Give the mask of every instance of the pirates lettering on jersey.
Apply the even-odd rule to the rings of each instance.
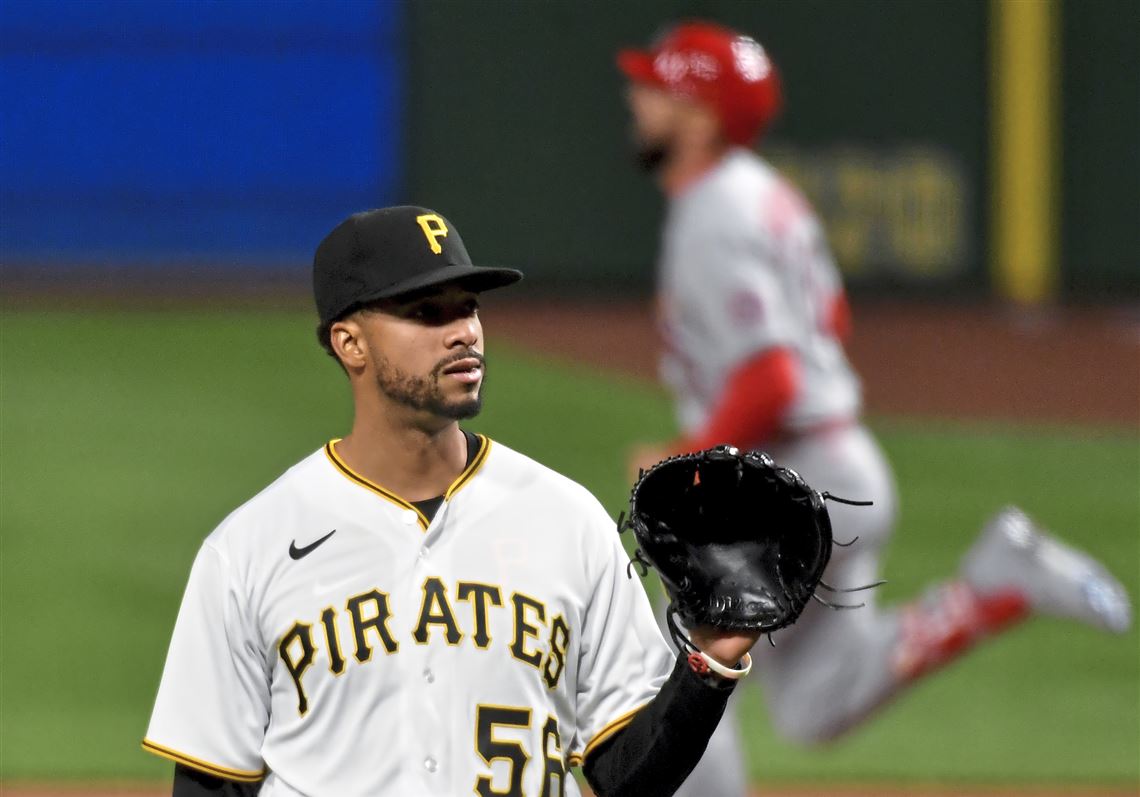
[[[452,594],[441,578],[432,576],[425,579],[418,613],[408,635],[418,645],[443,644],[453,647],[468,644],[479,650],[488,650],[493,640],[490,631],[492,612],[499,610],[511,618],[513,630],[509,643],[504,639],[501,645],[510,657],[537,670],[548,690],[557,689],[565,670],[572,632],[563,614],[552,615],[542,601],[519,592],[511,592],[508,607],[503,600],[504,590],[498,586],[468,581],[458,581]],[[303,716],[309,711],[310,703],[303,681],[319,659],[333,676],[342,676],[350,662],[342,646],[340,623],[349,623],[355,645],[352,656],[360,666],[370,662],[377,646],[388,655],[399,653],[399,641],[392,631],[393,618],[388,593],[375,588],[348,598],[343,613],[329,606],[321,611],[316,623],[296,621],[280,639],[277,652],[296,689],[298,713]],[[470,624],[460,621],[467,613],[456,611],[453,600],[471,603]]]
[[[298,622],[282,638],[278,646],[278,652],[288,672],[297,686],[298,696],[298,713],[303,716],[308,712],[308,700],[301,686],[301,681],[304,674],[313,663],[315,651],[312,639],[311,625]],[[294,647],[299,647],[299,651],[294,651]]]
[[[491,641],[487,626],[487,618],[489,605],[502,606],[502,599],[499,587],[472,582],[458,582],[457,598],[461,601],[470,601],[472,605],[475,626],[474,641],[479,648],[486,649]]]
[[[566,664],[566,656],[570,635],[570,630],[561,614],[552,619],[550,638],[549,651],[542,668],[543,677],[549,689],[554,690],[557,686]]]
[[[326,649],[329,655],[329,669],[332,674],[338,676],[345,671],[345,660],[340,645],[335,622],[336,613],[334,607],[326,607],[321,614],[321,621],[325,636]]]
[[[398,642],[393,638],[388,626],[390,615],[388,593],[375,590],[349,598],[346,605],[352,619],[352,626],[356,644],[355,657],[358,662],[364,663],[371,659],[373,650],[368,642],[367,631],[374,629],[387,654],[398,651]],[[365,609],[370,605],[373,609]]]
[[[446,588],[438,577],[428,577],[422,587],[423,597],[418,622],[412,635],[418,644],[428,644],[430,626],[441,626],[444,631],[446,640],[449,645],[458,645],[463,636],[459,629],[447,598]]]
[[[533,624],[529,621],[528,616],[535,616],[537,623],[544,623],[546,612],[544,604],[528,596],[516,592],[512,594],[511,599],[514,609],[514,636],[510,648],[511,655],[516,659],[537,668],[541,667],[542,656],[539,651],[529,646],[529,639],[538,639],[539,626]]]

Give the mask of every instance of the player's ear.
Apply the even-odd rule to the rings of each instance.
[[[364,338],[361,326],[351,317],[332,324],[330,328],[330,344],[337,357],[349,372],[358,371],[363,368],[367,360],[367,343]]]

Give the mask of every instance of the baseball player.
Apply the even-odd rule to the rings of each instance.
[[[671,794],[697,762],[737,679],[746,672],[755,635],[691,629],[703,665],[673,655],[662,638],[639,580],[630,578],[614,523],[587,490],[519,453],[458,426],[480,410],[486,363],[477,294],[518,281],[519,271],[473,266],[456,228],[438,213],[419,207],[395,207],[353,215],[333,230],[316,250],[313,275],[320,341],[348,376],[356,411],[350,434],[321,446],[225,519],[204,542],[192,567],[143,748],[176,763],[174,795],[483,795],[577,795],[569,768],[578,765],[599,795]]]
[[[837,541],[858,539],[857,546],[837,549],[823,578],[834,587],[859,587],[879,579],[879,561],[895,517],[896,497],[892,471],[872,436],[860,421],[860,385],[842,349],[852,327],[843,288],[820,224],[803,196],[750,148],[782,106],[779,76],[765,49],[754,39],[717,25],[697,22],[673,27],[647,51],[622,51],[617,62],[626,77],[638,159],[669,199],[658,267],[658,320],[665,347],[659,370],[673,396],[682,437],[667,444],[641,446],[631,454],[631,468],[647,467],[667,455],[725,443],[765,450],[779,463],[795,469],[814,487],[852,498],[874,500],[873,507],[831,507]],[[1098,563],[1044,534],[1019,510],[1008,507],[987,524],[956,575],[915,602],[893,610],[877,609],[873,594],[863,593],[861,612],[837,612],[811,605],[797,624],[757,651],[757,664],[773,723],[788,738],[808,743],[831,739],[859,724],[879,706],[929,672],[1034,612],[1067,617],[1118,633],[1130,626],[1131,606],[1120,584]],[[743,770],[731,723],[726,721],[682,793],[707,797],[742,794]]]

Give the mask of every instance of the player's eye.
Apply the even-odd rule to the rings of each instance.
[[[404,312],[404,316],[421,324],[436,326],[446,324],[461,318],[470,318],[476,316],[479,308],[479,301],[473,297],[469,299],[426,300],[409,305]]]
[[[413,318],[424,323],[431,324],[437,323],[442,319],[443,313],[441,307],[437,304],[433,302],[426,302],[415,306],[411,313]]]

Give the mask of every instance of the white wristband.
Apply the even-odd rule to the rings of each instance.
[[[752,659],[749,653],[745,653],[741,661],[742,666],[738,669],[726,667],[702,651],[698,651],[698,654],[709,670],[726,679],[733,680],[738,680],[749,674],[752,666]]]

